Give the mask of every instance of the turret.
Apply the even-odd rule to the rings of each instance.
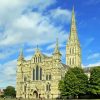
[[[53,59],[55,59],[57,61],[61,61],[61,54],[59,48],[58,39],[57,37],[56,44],[53,55]]]
[[[24,61],[23,50],[21,48],[19,56],[17,62],[18,60],[18,65],[19,65]]]
[[[22,84],[23,86],[23,66],[24,68],[23,61],[24,61],[23,50],[21,48],[20,53],[17,61],[17,65],[16,76],[16,92],[17,90],[16,95],[17,99],[18,98],[22,97],[23,89]]]

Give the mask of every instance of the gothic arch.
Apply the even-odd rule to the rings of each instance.
[[[33,75],[33,80],[42,80],[42,68],[37,65],[34,70],[34,68],[33,67],[32,77]]]
[[[33,96],[36,98],[38,98],[38,92],[36,90],[33,92]]]

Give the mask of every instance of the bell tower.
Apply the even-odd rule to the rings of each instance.
[[[66,46],[66,64],[70,66],[71,67],[81,67],[81,53],[80,42],[79,42],[77,33],[76,24],[75,17],[74,8],[73,6],[72,14],[71,25],[70,34],[68,40],[68,42]]]

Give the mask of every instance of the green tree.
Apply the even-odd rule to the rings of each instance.
[[[59,89],[61,93],[61,95],[72,96],[74,97],[79,95],[80,94],[85,94],[87,88],[88,78],[84,73],[83,69],[76,67],[75,68],[71,68],[66,72],[65,76],[59,83]]]
[[[79,82],[78,87],[79,85],[79,94],[86,94],[86,93],[88,89],[87,90],[88,86],[88,76],[85,74],[83,69],[78,67],[73,68],[71,69],[73,73],[74,73],[77,78]]]
[[[4,91],[4,95],[7,96],[15,97],[16,96],[16,92],[14,87],[10,86],[6,87],[6,89]]]
[[[91,67],[91,71],[90,74],[91,72],[90,76],[90,80],[88,81],[90,81],[89,86],[89,91],[91,94],[98,95],[100,96],[100,66],[92,68]]]

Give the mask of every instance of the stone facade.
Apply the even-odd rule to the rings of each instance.
[[[70,66],[80,66],[81,64],[81,51],[80,46],[76,32],[75,19],[74,15],[74,11],[73,9],[72,16],[72,20],[71,31],[68,43],[66,49],[67,49],[66,54],[66,59],[67,65],[63,64],[61,61],[61,55],[58,44],[58,38],[57,40],[55,48],[53,54],[49,57],[45,55],[40,51],[38,47],[36,49],[35,53],[32,58],[32,59],[27,61],[25,60],[23,55],[23,51],[21,51],[18,59],[17,68],[16,91],[16,97],[19,98],[19,97],[26,98],[40,98],[38,97],[45,98],[55,98],[59,97],[60,91],[59,93],[58,87],[59,79],[60,81],[65,74],[69,67]],[[69,58],[74,59],[74,63],[70,63]],[[71,53],[70,51],[71,48]],[[74,52],[73,50],[74,48]]]
[[[58,85],[59,81],[64,75],[64,74],[66,71],[68,67],[68,66],[61,63],[61,56],[58,46],[58,42],[57,42],[53,55],[50,57],[47,56],[41,53],[41,51],[37,48],[34,55],[31,60],[28,61],[24,60],[23,54],[21,51],[19,58],[18,58],[17,75],[17,82],[16,86],[17,94],[17,98],[21,97],[24,98],[37,98],[41,97],[48,98],[55,98],[59,96]]]

